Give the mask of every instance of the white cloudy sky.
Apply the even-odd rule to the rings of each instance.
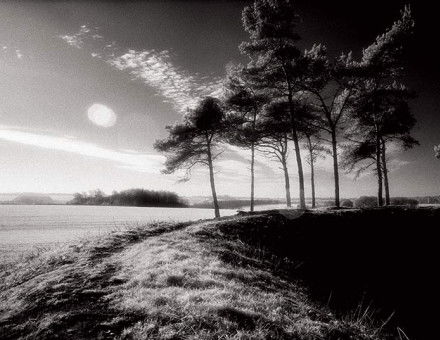
[[[160,174],[165,156],[156,153],[152,146],[155,139],[166,137],[165,126],[179,119],[188,107],[193,107],[200,96],[217,94],[225,66],[230,60],[241,61],[237,46],[245,37],[240,25],[240,11],[246,1],[229,3],[213,2],[206,3],[160,2],[122,4],[113,2],[77,2],[10,2],[0,2],[0,178],[0,192],[50,192],[69,193],[100,188],[107,192],[135,187],[172,190],[184,195],[209,195],[207,172],[197,168],[190,183],[177,183],[178,176]],[[217,185],[220,194],[246,196],[249,184],[247,151],[229,147],[217,164]],[[257,168],[257,197],[283,197],[283,181],[278,164],[258,155]],[[417,168],[411,168],[414,157],[406,157],[396,152],[394,162],[396,180],[403,182],[404,175],[414,181],[412,191],[417,194],[428,193],[433,183],[417,176]],[[361,194],[374,194],[374,177],[367,175],[354,182],[351,175],[342,175],[341,188],[344,196],[357,196]],[[332,196],[331,159],[323,159],[317,165],[317,195],[323,197]],[[296,168],[291,158],[290,171],[293,198],[297,195]],[[396,194],[408,194],[402,186],[396,185]]]

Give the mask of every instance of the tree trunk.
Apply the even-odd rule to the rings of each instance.
[[[251,190],[250,207],[250,211],[253,212],[254,210],[254,187],[255,183],[254,172],[255,154],[255,147],[254,142],[252,142],[251,147]]]
[[[310,136],[307,136],[308,143],[309,149],[310,162],[311,174],[311,182],[312,202],[312,208],[316,208],[315,189],[314,170],[314,164],[313,149]]]
[[[333,164],[334,176],[335,196],[335,205],[338,209],[340,206],[340,202],[339,181],[339,173],[338,162],[337,145],[336,132],[334,128],[332,126],[332,131],[331,135],[332,143]]]
[[[382,144],[381,152],[382,168],[383,172],[383,176],[385,193],[385,205],[388,206],[390,205],[390,194],[389,187],[388,174],[386,156],[386,146],[385,142],[382,138],[381,141],[381,146]]]
[[[255,155],[256,133],[256,124],[258,108],[254,108],[253,112],[252,121],[252,133],[251,154],[251,194],[250,211],[252,212],[254,211],[255,199],[255,167]]]
[[[298,137],[296,131],[296,129],[291,129],[293,130],[292,132],[294,144],[298,170],[299,190],[299,201],[300,209],[306,209],[305,198],[304,182],[304,178],[302,164],[300,149]]]
[[[298,173],[299,187],[299,203],[300,209],[306,209],[305,199],[304,180],[303,170],[299,143],[299,139],[297,133],[295,119],[294,115],[293,100],[292,95],[289,95],[289,100],[290,116],[291,122],[292,138],[294,143],[296,160],[297,162]]]
[[[291,203],[290,186],[290,182],[287,164],[287,161],[285,155],[282,155],[282,165],[284,173],[285,183],[286,204],[289,209],[292,205]]]
[[[219,206],[215,187],[214,176],[213,164],[212,160],[211,147],[209,142],[209,138],[207,138],[207,150],[208,162],[210,178],[210,182],[213,200],[214,210],[215,214],[215,218],[219,218],[220,216]]]
[[[378,186],[378,191],[377,202],[379,207],[383,206],[383,199],[382,178],[381,157],[381,148],[380,137],[376,135],[376,166],[377,170]]]

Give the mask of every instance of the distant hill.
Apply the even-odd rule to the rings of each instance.
[[[43,204],[64,204],[73,199],[73,194],[65,193],[22,193],[16,192],[18,193],[0,193],[0,204],[34,204],[32,203],[24,203],[16,202],[15,200],[22,196],[32,196],[30,197],[38,196],[42,196],[46,197],[49,196],[51,200],[50,203],[40,203]]]
[[[51,197],[51,196],[47,194],[28,193],[24,193],[19,195],[12,200],[13,203],[18,204],[40,205],[49,204],[54,204],[55,202]]]

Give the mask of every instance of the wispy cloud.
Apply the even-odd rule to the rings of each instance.
[[[140,51],[130,50],[121,56],[107,60],[108,63],[119,70],[130,72],[136,78],[140,79],[147,85],[153,88],[169,102],[180,112],[185,112],[187,108],[192,108],[196,106],[200,98],[209,95],[214,95],[220,86],[220,82],[217,80],[202,83],[200,78],[189,74],[173,64],[169,51],[160,51],[150,50]]]
[[[92,143],[85,142],[68,136],[58,136],[43,134],[9,128],[0,127],[0,139],[6,141],[28,145],[49,150],[66,152],[113,162],[121,167],[141,172],[158,173],[163,165],[164,157],[159,155],[121,151],[105,148]]]
[[[81,29],[77,32],[72,34],[60,35],[60,38],[65,41],[65,42],[71,46],[78,48],[82,48],[84,44],[84,40],[88,35],[90,33],[90,29],[85,25],[83,25],[79,28]]]
[[[185,113],[188,108],[194,108],[202,97],[207,96],[219,96],[222,92],[222,79],[217,77],[210,80],[197,74],[191,74],[175,64],[171,53],[168,50],[158,51],[154,49],[139,50],[125,50],[117,46],[116,42],[108,42],[102,35],[98,34],[96,28],[92,29],[83,24],[77,33],[59,36],[69,45],[78,48],[88,48],[92,57],[101,59],[116,69],[122,71],[129,72],[134,78],[142,81],[148,86],[152,88],[176,109],[179,113]]]

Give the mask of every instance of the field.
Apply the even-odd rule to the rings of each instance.
[[[213,211],[205,209],[182,208],[128,207],[95,206],[51,205],[0,205],[0,264],[14,260],[29,252],[36,253],[52,247],[84,238],[102,237],[109,232],[121,230],[131,226],[144,225],[158,221],[175,222],[204,219],[213,217]],[[235,215],[235,210],[223,210],[222,215]]]
[[[30,338],[43,339],[61,337],[67,339],[89,338],[114,339],[249,339],[398,339],[406,334],[412,339],[433,338],[433,316],[425,312],[428,299],[434,298],[434,226],[432,222],[438,220],[440,209],[407,209],[388,209],[323,211],[317,212],[270,211],[225,218],[218,221],[204,221],[188,223],[160,223],[115,232],[103,238],[71,245],[32,256],[17,264],[5,267],[1,279],[1,305],[0,334],[2,339]],[[408,228],[403,222],[420,222],[417,228]],[[416,251],[416,245],[424,246]]]

